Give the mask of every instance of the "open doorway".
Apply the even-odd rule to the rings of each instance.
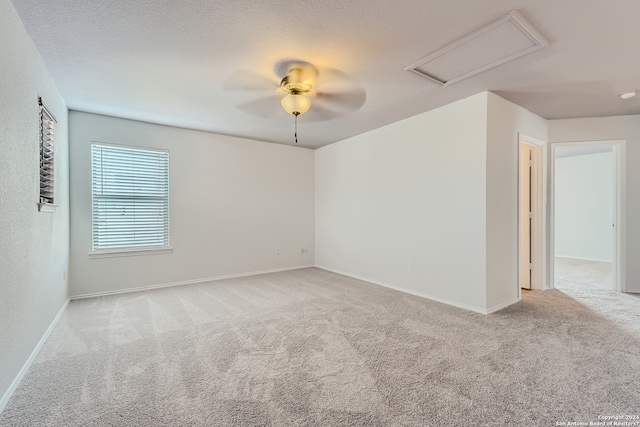
[[[592,289],[623,290],[623,283],[621,279],[621,231],[622,227],[621,212],[622,178],[620,157],[625,145],[619,141],[556,143],[551,145],[552,172],[551,188],[552,192],[551,281],[552,287],[559,288],[575,286]]]

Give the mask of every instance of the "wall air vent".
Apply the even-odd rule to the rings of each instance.
[[[428,79],[444,86],[452,84],[521,56],[532,52],[548,45],[548,42],[514,10],[503,17],[434,52],[426,57],[405,68],[406,71],[411,71]]]

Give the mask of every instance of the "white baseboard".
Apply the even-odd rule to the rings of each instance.
[[[320,265],[316,265],[316,267],[325,270],[374,284],[416,296],[453,306],[482,314],[489,314],[492,312],[480,307],[469,305],[423,293],[421,293],[398,286],[380,282],[364,277],[351,274]],[[499,309],[497,307],[494,311]],[[504,306],[509,305],[510,303]]]
[[[41,338],[25,363],[9,387],[0,400],[0,413],[2,412],[32,364],[45,342],[65,311],[70,301],[69,297],[63,305]]]
[[[176,282],[123,289],[119,290],[100,292],[77,295],[69,297],[71,300],[75,300],[103,296],[112,295],[149,290],[170,287],[201,283],[241,277],[253,276],[263,274],[301,269],[314,267],[314,265],[304,265],[302,266],[288,267],[242,273],[220,276]]]

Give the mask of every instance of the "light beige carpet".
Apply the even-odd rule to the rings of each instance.
[[[564,291],[526,292],[521,302],[488,317],[314,268],[83,300],[72,302],[1,416],[0,426],[471,426],[555,426],[562,422],[591,422],[602,416],[640,413],[640,300],[637,296],[568,288]]]
[[[613,290],[612,262],[599,261],[560,257],[554,257],[554,266],[555,284],[556,288],[561,288],[565,285],[580,285],[584,287],[595,287],[604,288],[608,290]]]

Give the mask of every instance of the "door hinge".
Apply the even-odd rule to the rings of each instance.
[[[529,270],[532,270],[533,268],[533,264],[531,263],[529,263]]]
[[[531,160],[529,160],[529,167],[532,167],[533,165],[533,161]]]
[[[531,219],[532,219],[533,216],[531,210],[528,214],[528,218]]]

